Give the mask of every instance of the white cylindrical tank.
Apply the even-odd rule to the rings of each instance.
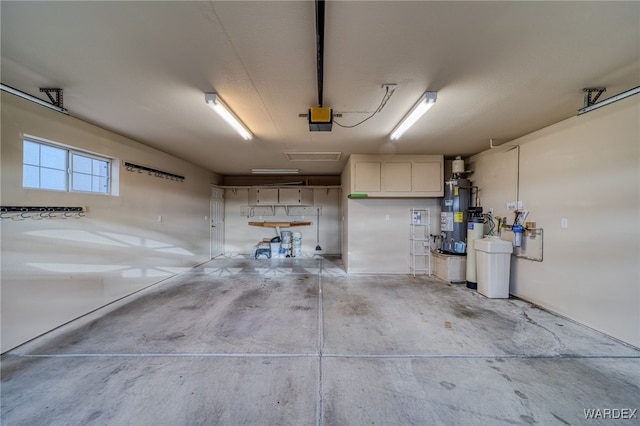
[[[476,256],[475,241],[481,239],[482,240],[484,224],[479,222],[469,221],[467,229],[467,248],[466,271],[466,284],[468,288],[475,289],[477,288],[477,281]]]
[[[452,172],[453,174],[457,174],[464,173],[465,171],[465,167],[464,160],[462,160],[461,156],[457,156],[455,160],[452,163]]]

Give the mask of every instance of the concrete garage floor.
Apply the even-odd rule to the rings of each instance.
[[[239,258],[218,258],[85,317],[2,356],[2,425],[391,425],[612,424],[605,416],[636,417],[618,419],[615,424],[638,424],[640,401],[640,350],[518,300],[488,299],[463,286],[449,284],[434,278],[391,275],[346,275],[338,258],[310,258],[259,260]],[[586,420],[585,410],[599,410],[599,419]]]

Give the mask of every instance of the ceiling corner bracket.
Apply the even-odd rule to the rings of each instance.
[[[578,115],[586,113],[605,106],[626,98],[635,95],[640,94],[640,86],[639,86],[626,91],[625,91],[596,103],[596,101],[605,90],[604,88],[582,89],[585,93],[585,106],[578,111]],[[590,97],[593,93],[597,93],[594,97]]]
[[[583,88],[584,96],[584,108],[590,107],[596,103],[599,98],[606,90],[606,88]]]
[[[63,89],[57,88],[39,88],[40,92],[44,92],[48,97],[52,105],[64,110],[63,101]]]

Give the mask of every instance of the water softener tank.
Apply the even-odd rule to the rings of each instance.
[[[477,286],[476,254],[475,245],[476,240],[483,239],[483,231],[484,225],[481,217],[474,216],[474,217],[468,219],[467,238],[467,248],[466,271],[466,287],[476,290]]]
[[[464,254],[466,250],[467,222],[468,209],[470,205],[471,191],[471,184],[469,180],[465,179],[453,179],[445,182],[444,191],[444,196],[441,208],[441,251],[445,253],[454,254]]]

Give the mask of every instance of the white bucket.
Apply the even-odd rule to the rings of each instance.
[[[301,249],[302,233],[300,232],[293,232],[292,236],[293,238],[293,247],[292,254],[295,258],[301,256]]]

